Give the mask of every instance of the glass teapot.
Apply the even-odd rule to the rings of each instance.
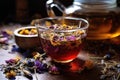
[[[106,39],[110,39],[116,37],[120,35],[120,8],[118,7],[117,6],[117,1],[115,0],[74,0],[73,3],[73,4],[66,8],[64,5],[59,2],[59,0],[48,0],[46,3],[47,10],[48,16],[52,17],[55,16],[59,16],[55,14],[59,14],[61,16],[69,16],[81,18],[87,19],[90,24],[88,31],[88,34],[87,39],[97,40]]]

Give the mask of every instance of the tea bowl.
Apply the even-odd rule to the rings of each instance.
[[[35,26],[28,26],[24,27],[18,28],[14,30],[14,38],[15,42],[18,46],[19,47],[23,49],[30,49],[35,48],[40,46],[40,42],[39,41],[37,30]],[[31,33],[30,31],[31,29]],[[33,33],[32,34],[32,32],[33,32]]]

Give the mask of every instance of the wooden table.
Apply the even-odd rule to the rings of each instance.
[[[68,72],[57,75],[54,75],[47,72],[40,74],[36,74],[39,80],[100,80],[100,75],[101,71],[99,67],[100,66],[94,66],[92,69],[88,70],[86,70],[80,73],[74,72]],[[5,60],[7,60],[15,57],[16,56],[25,57],[20,53],[16,53],[18,52],[13,53],[9,53],[11,52],[12,45],[15,45],[14,38],[10,43],[10,45],[6,46],[9,48],[7,49],[2,49],[4,48],[0,47],[0,64],[5,64]],[[17,25],[15,24],[10,24],[12,25],[8,25],[0,26],[0,31],[5,30],[9,30],[13,31],[17,28],[22,26],[18,24]],[[7,78],[5,78],[5,76],[1,70],[0,73],[0,80],[7,80]],[[16,80],[30,80],[22,76],[18,76],[17,75]],[[37,80],[35,76],[35,74],[33,74],[33,80]],[[98,56],[100,54],[93,54]],[[120,59],[116,59],[119,61]],[[120,44],[118,45],[116,46],[119,46]],[[93,47],[92,45],[91,47]],[[117,52],[119,52],[118,50]]]

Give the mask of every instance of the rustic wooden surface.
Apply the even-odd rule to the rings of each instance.
[[[59,74],[61,75],[56,75],[50,74],[47,72],[41,74],[37,74],[38,79],[41,80],[100,80],[99,76],[100,78],[100,69],[96,66],[94,67],[93,68],[93,69],[85,71],[81,73],[71,72],[65,73]],[[0,64],[4,64],[5,63],[5,59],[6,60],[16,57],[14,56],[18,56],[25,57],[20,53],[12,53],[14,54],[10,53],[11,49],[11,46],[10,47],[9,45],[7,50],[5,50],[1,48],[0,49]],[[8,26],[0,26],[0,30],[9,30],[13,31],[17,28],[22,26],[20,25],[12,25]],[[7,80],[7,78],[5,78],[5,76],[0,70],[0,80]],[[30,80],[22,76],[18,76],[17,75],[16,80]],[[11,45],[16,44],[14,42],[14,41],[15,40],[11,41]],[[34,74],[33,75],[33,80],[37,80]]]

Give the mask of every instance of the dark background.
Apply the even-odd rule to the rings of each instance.
[[[32,19],[39,18],[47,17],[46,8],[45,9],[45,4],[47,0],[1,0],[0,3],[0,23],[5,23],[14,22],[29,23]],[[63,5],[67,7],[68,6],[72,4],[73,0],[59,0]],[[119,7],[120,5],[120,0],[117,1],[118,5]]]

